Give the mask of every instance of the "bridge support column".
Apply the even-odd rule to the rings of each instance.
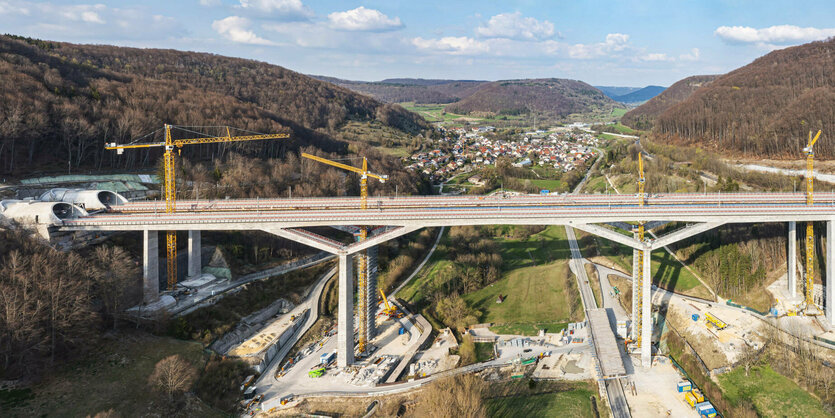
[[[188,262],[187,277],[194,277],[200,275],[202,270],[201,249],[201,230],[190,230],[188,236]]]
[[[641,353],[641,363],[643,367],[651,367],[651,342],[653,326],[651,315],[651,285],[652,281],[651,270],[651,248],[647,245],[643,251],[643,270],[642,293],[642,307],[641,318],[642,330]]]
[[[793,298],[796,297],[796,286],[797,270],[796,263],[797,257],[796,224],[795,220],[788,222],[788,243],[787,266],[787,276],[789,296]]]
[[[825,280],[822,280],[824,287],[824,292],[825,314],[828,324],[835,325],[835,248],[835,226],[835,220],[828,220],[826,223],[826,230],[827,234],[826,239],[825,261],[826,265]]]
[[[632,296],[640,294],[640,289],[638,289],[638,277],[642,274],[638,270],[639,260],[640,254],[638,250],[633,249],[632,287]],[[637,341],[638,337],[638,328],[637,326],[640,322],[642,313],[638,311],[638,304],[635,298],[633,296],[632,307],[632,315],[631,338],[633,341]]]
[[[339,261],[338,272],[339,276],[338,283],[338,301],[337,354],[337,363],[338,367],[343,368],[353,364],[354,360],[353,295],[353,290],[352,269],[353,265],[351,256],[347,254],[338,254]]]
[[[143,230],[143,302],[150,303],[156,302],[159,298],[159,266],[158,243],[158,231],[154,230]]]

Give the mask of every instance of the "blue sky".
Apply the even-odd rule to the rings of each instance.
[[[358,80],[376,80],[395,77],[470,79],[503,79],[549,77],[579,79],[595,85],[642,86],[650,84],[668,85],[688,75],[723,73],[748,63],[771,50],[835,36],[835,0],[804,1],[746,1],[742,0],[646,1],[626,0],[478,1],[432,0],[410,1],[220,0],[117,1],[105,2],[0,0],[0,32],[60,41],[199,51],[262,60],[300,72]]]

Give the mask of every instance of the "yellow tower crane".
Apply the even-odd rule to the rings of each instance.
[[[164,142],[142,143],[132,142],[128,144],[120,145],[113,143],[106,144],[105,149],[110,150],[116,150],[118,154],[122,154],[125,149],[164,147],[164,194],[166,205],[166,213],[176,212],[175,157],[174,153],[175,147],[179,153],[184,145],[189,145],[219,143],[271,139],[289,138],[289,133],[269,134],[255,134],[240,136],[232,136],[230,126],[216,127],[226,130],[226,136],[205,136],[192,138],[176,139],[172,138],[172,129],[179,129],[194,134],[203,135],[202,133],[193,131],[188,127],[165,124],[164,129]],[[167,231],[166,236],[167,258],[167,289],[172,291],[177,281],[177,247],[175,231]]]
[[[638,255],[635,291],[633,296],[633,300],[636,307],[636,318],[632,318],[635,325],[636,346],[641,348],[642,338],[642,292],[643,288],[642,286],[643,280],[650,280],[643,277],[643,250],[639,250]],[[639,176],[637,181],[638,193],[638,203],[641,208],[645,205],[645,179],[641,152],[639,151],[638,155],[639,171]],[[637,228],[637,237],[640,242],[644,242],[645,228],[645,222],[639,221]]]
[[[813,222],[807,222],[806,233],[806,278],[805,301],[807,313],[814,306],[813,296],[815,244]],[[811,130],[809,133],[808,145],[802,150],[806,153],[807,159],[806,190],[806,201],[807,205],[814,205],[813,192],[814,174],[813,170],[814,162],[814,154],[813,147],[821,134],[820,129],[813,139]]]
[[[367,252],[363,251],[358,260],[357,272],[358,312],[358,337],[357,351],[361,353],[365,352],[368,332],[367,326],[369,318],[368,315],[368,298],[375,292],[368,290],[367,271]],[[366,211],[367,207],[368,190],[367,181],[369,177],[377,179],[382,183],[388,180],[388,175],[380,175],[369,172],[366,158],[362,157],[362,167],[358,168],[306,153],[301,153],[302,157],[316,161],[349,171],[361,174],[360,183],[361,209]],[[360,229],[359,241],[364,241],[367,237],[367,226],[361,226]]]

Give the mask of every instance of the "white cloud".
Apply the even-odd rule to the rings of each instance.
[[[266,14],[272,17],[278,17],[290,20],[305,20],[311,18],[314,14],[312,10],[303,4],[301,0],[239,0],[240,4],[237,8],[250,11],[261,14]]]
[[[692,48],[690,52],[688,53],[679,55],[679,60],[682,61],[698,61],[700,57],[700,50],[697,48]]]
[[[628,48],[629,35],[617,33],[607,34],[604,42],[593,44],[576,44],[568,47],[568,54],[571,58],[580,59],[588,59],[595,58],[611,54],[616,52],[620,52]]]
[[[0,12],[8,31],[46,39],[53,39],[74,42],[85,42],[110,43],[128,41],[160,39],[169,39],[184,35],[187,31],[171,17],[149,13],[145,8],[121,7],[111,7],[105,4],[83,4],[67,5],[48,2],[38,2],[19,0],[0,0]],[[6,19],[6,15],[15,17]]]
[[[411,40],[412,44],[419,49],[431,52],[437,52],[455,55],[470,55],[481,54],[489,52],[489,44],[467,37],[445,37],[438,39],[426,39],[418,37]]]
[[[375,31],[375,32],[399,29],[404,27],[399,17],[390,18],[386,15],[377,10],[365,8],[361,6],[355,9],[342,12],[334,12],[328,15],[328,19],[332,28],[340,30],[353,31]]]
[[[531,17],[523,17],[519,11],[514,13],[505,13],[496,15],[490,18],[486,24],[478,27],[475,32],[481,36],[487,38],[504,38],[529,41],[546,39],[552,37],[555,33],[553,24],[546,20],[540,21]]]
[[[644,61],[670,61],[675,60],[672,58],[667,56],[667,54],[663,53],[649,53],[639,57],[639,58]]]
[[[268,40],[258,37],[254,32],[249,29],[250,23],[248,19],[237,16],[230,16],[221,20],[217,20],[212,23],[212,27],[218,34],[231,41],[239,43],[262,45],[273,45],[274,43]]]
[[[207,7],[211,7],[218,6],[221,4],[220,0],[199,0],[199,4],[202,6]]]
[[[24,15],[28,16],[30,13],[30,9],[24,5],[13,4],[13,2],[4,1],[0,1],[0,14],[17,14]]]
[[[723,40],[729,43],[742,44],[754,44],[762,46],[771,45],[781,45],[793,44],[825,39],[829,37],[835,36],[835,28],[825,28],[821,29],[812,27],[800,27],[792,25],[777,25],[760,29],[744,26],[722,26],[716,29],[714,34],[718,36]]]

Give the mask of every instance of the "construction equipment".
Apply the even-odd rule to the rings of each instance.
[[[815,306],[813,299],[814,271],[815,242],[814,235],[813,223],[808,220],[806,230],[806,278],[805,301],[807,314],[817,314],[817,308],[814,313],[809,311]],[[806,203],[810,206],[814,204],[813,193],[814,174],[813,170],[814,162],[814,154],[813,147],[815,143],[819,138],[821,134],[820,129],[814,137],[812,137],[812,131],[809,131],[809,140],[806,147],[802,150],[806,153],[807,159],[806,190]]]
[[[257,140],[290,138],[288,133],[272,134],[260,134],[226,126],[218,127],[198,127],[200,128],[214,128],[225,129],[227,136],[212,136],[188,129],[197,127],[179,126],[165,124],[163,129],[164,133],[164,142],[140,143],[136,140],[124,145],[118,145],[114,143],[105,144],[105,150],[116,150],[118,154],[122,154],[125,149],[164,147],[164,195],[166,203],[166,213],[172,213],[176,211],[175,158],[174,153],[175,147],[179,153],[184,145],[189,145],[234,142]],[[169,291],[173,290],[177,280],[177,269],[176,262],[177,256],[176,231],[167,231],[166,236],[167,260],[167,287]],[[179,139],[174,139],[172,135],[172,129],[178,129],[190,134],[205,135],[199,137]],[[231,129],[245,132],[250,135],[236,136],[231,136]],[[155,131],[150,134],[143,136],[139,140],[155,135],[159,131]]]
[[[384,303],[384,308],[381,314],[391,319],[394,319],[402,317],[402,313],[399,312],[395,306],[391,305],[388,301],[386,295],[381,288],[379,291],[382,297],[383,305]]]
[[[719,319],[715,316],[709,312],[705,312],[704,316],[705,316],[706,323],[713,325],[716,329],[721,330],[727,327],[729,325],[723,321]]]
[[[374,293],[369,290],[367,278],[368,258],[367,251],[362,251],[358,258],[357,275],[358,297],[358,337],[357,352],[361,354],[365,352],[368,336],[368,299]],[[362,157],[362,168],[355,167],[306,153],[302,153],[301,156],[319,162],[349,171],[361,174],[360,183],[361,210],[367,210],[368,188],[367,183],[368,177],[373,177],[383,183],[388,180],[388,176],[376,174],[369,172],[366,158]],[[363,241],[367,238],[368,230],[367,226],[360,226],[359,242]]]
[[[308,372],[308,376],[311,378],[318,378],[323,376],[326,370],[324,367],[318,367]]]

